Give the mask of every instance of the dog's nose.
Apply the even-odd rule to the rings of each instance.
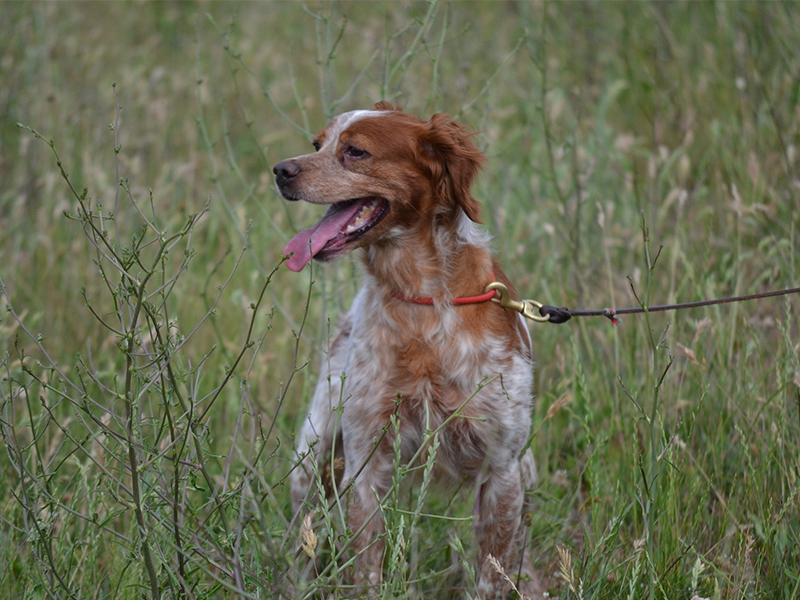
[[[298,165],[294,162],[290,160],[285,160],[276,164],[273,169],[273,173],[275,174],[277,182],[280,184],[292,179],[298,175],[301,171]]]

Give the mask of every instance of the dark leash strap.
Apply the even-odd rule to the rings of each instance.
[[[611,320],[614,325],[619,325],[618,315],[635,314],[647,312],[660,312],[693,308],[737,302],[747,301],[800,293],[800,287],[754,294],[693,302],[663,305],[631,307],[618,309],[611,308],[595,309],[570,309],[566,307],[557,307],[543,304],[530,300],[515,301],[511,299],[506,287],[497,281],[489,286],[500,293],[501,297],[495,301],[505,308],[512,308],[532,320],[557,324],[565,323],[573,317],[603,316]],[[532,313],[538,308],[538,316]]]

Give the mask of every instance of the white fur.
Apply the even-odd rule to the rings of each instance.
[[[367,117],[379,117],[387,111],[371,110],[355,110],[350,112],[344,113],[334,118],[329,127],[330,131],[326,139],[324,145],[319,149],[322,151],[332,146],[336,149],[340,135],[350,127],[355,122]]]

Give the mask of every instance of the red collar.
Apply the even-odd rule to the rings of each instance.
[[[485,303],[490,301],[497,295],[494,289],[480,295],[473,296],[459,297],[454,299],[449,303],[452,305],[465,305]],[[394,298],[410,303],[424,305],[434,305],[433,298],[425,297],[407,297],[396,291],[392,291],[391,294]],[[492,282],[496,281],[494,274],[492,272]]]

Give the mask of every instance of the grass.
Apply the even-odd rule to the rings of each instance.
[[[354,258],[296,275],[280,267],[283,243],[319,211],[281,202],[272,187],[271,164],[308,150],[310,137],[332,114],[387,98],[422,116],[444,110],[481,132],[477,140],[491,161],[474,189],[501,260],[522,294],[545,303],[589,308],[695,300],[796,286],[800,280],[800,54],[800,11],[792,3],[142,3],[6,3],[0,29],[0,344],[0,437],[0,592],[13,598],[353,597],[345,575],[352,558],[340,506],[322,501],[303,515],[292,516],[286,479],[295,464],[293,434],[317,377],[319,357],[359,284]],[[536,402],[532,441],[542,481],[531,494],[528,547],[552,594],[561,598],[800,598],[800,300],[795,297],[624,319],[619,329],[603,319],[530,326],[536,346]],[[472,490],[444,491],[431,486],[430,461],[395,465],[397,483],[380,508],[389,526],[382,597],[459,597],[474,590],[475,543],[470,531]],[[400,485],[415,470],[423,475],[412,485]]]

